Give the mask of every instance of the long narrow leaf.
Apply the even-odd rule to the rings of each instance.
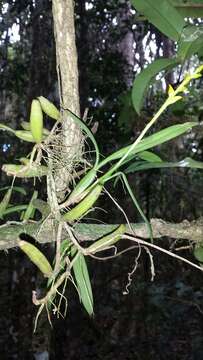
[[[133,156],[134,155],[141,152],[162,144],[179,136],[183,134],[194,127],[200,124],[196,122],[186,122],[188,123],[173,125],[171,126],[161,130],[150,136],[146,137],[142,140],[140,142],[136,147],[133,152]],[[128,150],[131,145],[129,145],[117,151],[110,155],[100,163],[99,168],[103,167],[106,164],[110,162],[121,158]],[[132,155],[129,159],[129,160],[132,159]]]
[[[12,188],[14,192],[15,191],[18,192],[24,195],[26,195],[26,190],[22,187],[17,186],[13,186]],[[2,191],[6,190],[10,188],[10,186],[6,186],[1,188],[0,187],[0,191]]]
[[[155,76],[159,74],[161,71],[165,71],[171,69],[179,64],[179,61],[176,59],[169,59],[163,58],[161,59],[155,60],[154,62],[149,65],[145,69],[141,71],[141,73],[137,75],[134,81],[132,91],[132,101],[134,108],[139,115],[141,113],[140,112],[146,92]]]
[[[124,173],[121,173],[122,178],[126,186],[128,192],[134,204],[144,221],[148,229],[150,238],[152,243],[153,243],[153,235],[151,225],[144,213],[137,200],[130,186],[127,178]]]
[[[38,193],[38,191],[34,191],[31,199],[24,214],[23,219],[24,220],[26,221],[33,217],[36,210],[36,209],[33,205],[33,200],[37,199]]]
[[[5,214],[5,210],[6,210],[9,204],[12,192],[12,188],[13,187],[9,188],[3,198],[0,203],[0,218],[3,219],[3,215]]]
[[[0,124],[0,130],[5,130],[9,131],[13,133],[15,133],[15,130],[1,123]]]
[[[4,211],[4,215],[6,215],[10,214],[14,212],[19,212],[25,210],[26,210],[28,205],[14,205],[16,206],[11,206],[5,209],[7,210]]]
[[[126,169],[124,171],[126,174],[138,171],[152,169],[170,168],[181,167],[194,168],[199,169],[203,169],[203,162],[197,161],[190,158],[186,158],[178,162],[154,162],[136,162],[132,164]]]
[[[93,314],[93,297],[91,285],[88,270],[86,263],[85,256],[84,258],[83,254],[79,254],[77,258],[74,262],[73,265],[73,269],[75,278],[77,285],[78,291],[80,295],[80,298],[81,302],[89,315],[92,316]]]
[[[150,162],[162,162],[162,160],[159,156],[154,153],[150,151],[144,151],[142,152],[137,154],[138,157],[143,160]]]

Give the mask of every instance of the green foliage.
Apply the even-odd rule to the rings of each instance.
[[[197,125],[197,121],[186,122],[168,126],[164,125],[164,129],[146,137],[141,137],[137,143],[124,147],[101,160],[97,143],[88,127],[77,117],[69,112],[76,123],[80,126],[87,136],[88,141],[92,142],[95,152],[95,160],[87,165],[93,168],[88,172],[83,174],[68,197],[70,204],[75,209],[74,205],[75,197],[80,204],[87,194],[91,195],[92,188],[99,181],[103,183],[124,175],[116,171],[122,166],[126,172],[140,170],[146,170],[150,168],[171,167],[177,166],[195,168],[202,168],[202,163],[189,158],[176,162],[164,162],[161,157],[149,150],[181,135]],[[201,51],[201,34],[197,35],[194,41],[186,41],[188,33],[191,40],[194,31],[194,27],[183,29],[183,20],[172,7],[168,7],[169,2],[165,1],[159,2],[136,2],[147,7],[147,11],[144,15],[148,14],[150,21],[155,24],[159,23],[157,27],[170,37],[176,40],[181,36],[177,58],[168,59],[160,59],[153,63],[150,67],[143,71],[137,79],[136,91],[131,98],[128,94],[124,100],[126,106],[120,119],[122,125],[129,118],[129,110],[133,122],[134,116],[132,105],[132,99],[137,112],[140,112],[141,107],[147,87],[152,83],[153,79],[160,71],[169,70],[195,53]],[[110,127],[116,124],[114,118],[116,106],[117,96],[125,87],[118,78],[118,74],[123,68],[122,57],[119,53],[109,54],[104,61],[105,50],[101,50],[103,45],[99,49],[95,46],[99,54],[91,52],[91,57],[86,65],[90,74],[86,77],[86,81],[92,77],[91,87],[87,93],[91,99],[90,103],[98,109],[100,117],[104,116],[104,123]],[[53,281],[49,301],[53,299],[53,292],[58,293],[62,298],[64,294],[59,292],[58,280],[62,279],[61,274],[67,279],[72,269],[74,274],[81,302],[89,314],[93,315],[93,296],[86,261],[83,254],[86,250],[81,247],[73,236],[73,240],[68,240],[67,249],[63,248],[64,255],[60,262],[60,271],[56,268],[55,277],[48,279]],[[31,175],[37,177],[43,175],[39,170],[39,163],[44,160],[39,155],[46,143],[49,133],[46,128],[46,137],[40,140],[37,148],[34,144],[33,151],[22,164],[20,175],[23,177]],[[97,17],[98,23],[94,25],[105,29],[107,22],[110,27],[112,22],[112,16],[108,12],[118,6],[113,1],[106,4],[108,16],[105,17],[105,26],[103,17]],[[18,205],[18,211],[27,210],[22,215],[22,219],[27,221],[34,216],[33,200],[38,195],[35,191],[28,206]],[[125,182],[126,177],[122,177],[136,207],[148,226],[145,216],[134,196],[129,184]],[[70,244],[75,241],[73,263],[69,263]],[[113,245],[114,240],[109,233],[106,239],[102,239],[102,246],[108,245],[107,239]],[[94,3],[92,10],[96,12],[100,6],[102,15],[103,4]],[[118,29],[114,29],[114,40],[119,38]],[[10,61],[14,61],[14,52],[10,51]],[[15,167],[12,167],[13,171],[12,175],[18,176]],[[108,133],[108,148],[112,138]],[[92,208],[95,204],[91,202],[87,210]],[[173,109],[178,106],[181,102],[172,105]],[[48,174],[47,168],[44,167],[44,175]],[[64,209],[60,210],[59,217],[64,213]],[[176,101],[181,99],[176,96],[172,99]],[[114,89],[112,96],[108,89]],[[58,119],[58,109],[54,119]],[[181,19],[178,23],[174,23],[177,18]],[[3,212],[8,214],[9,207]],[[102,105],[96,107],[96,101]],[[149,11],[149,3],[153,11]],[[141,123],[142,129],[146,127]],[[24,130],[30,131],[30,123],[29,128]],[[109,42],[109,48],[113,47]],[[6,130],[4,124],[2,129]],[[77,217],[73,220],[78,221]],[[97,77],[94,76],[97,71]],[[108,43],[108,39],[104,40]]]
[[[34,191],[29,203],[25,212],[23,215],[23,221],[28,221],[30,219],[34,218],[36,208],[35,210],[35,207],[33,206],[33,202],[36,198],[37,200],[38,195],[38,191]]]
[[[158,1],[148,0],[144,1],[140,0],[131,0],[133,5],[142,15],[146,16],[149,21],[154,25],[163,33],[174,41],[178,41],[178,40],[185,25],[184,17],[180,15],[178,11],[171,4],[169,0],[156,0]]]
[[[187,122],[189,123],[173,125],[167,128],[161,130],[150,136],[146,137],[142,140],[140,142],[133,151],[133,155],[129,157],[128,161],[132,160],[133,157],[140,152],[150,149],[158,145],[160,145],[174,138],[183,134],[189,130],[194,126],[198,126],[198,123],[194,122]],[[122,158],[125,154],[130,148],[130,145],[129,145],[117,151],[110,155],[100,163],[100,167],[99,168],[103,166],[108,162]]]
[[[86,263],[85,257],[80,253],[81,254],[76,253],[75,255],[76,250],[74,247],[71,254],[75,256],[75,259],[73,259],[73,270],[81,303],[82,303],[88,314],[91,316],[93,315],[93,297],[90,279],[88,269]]]
[[[203,35],[202,27],[185,23],[184,19],[178,12],[169,0],[159,1],[154,2],[153,0],[143,1],[132,0],[133,4],[138,11],[145,15],[147,19],[159,29],[163,33],[173,40],[178,42],[178,49],[176,54],[173,59],[160,59],[156,60],[140,73],[134,80],[132,91],[132,102],[135,110],[139,115],[145,97],[146,91],[153,80],[160,72],[172,69],[179,64],[183,65],[185,61],[195,54],[201,55],[203,46]]]
[[[192,18],[198,18],[203,17],[203,11],[202,4],[201,0],[170,0],[171,3],[183,17]]]
[[[143,160],[150,162],[162,162],[162,159],[156,154],[150,151],[144,151],[142,152],[137,154],[138,157]]]
[[[170,70],[171,69],[178,65],[179,61],[176,59],[160,59],[156,60],[145,69],[138,75],[136,77],[133,84],[132,93],[132,101],[134,108],[139,115],[142,105],[144,101],[146,92],[149,86],[152,82],[157,74],[158,74],[162,71]]]
[[[9,204],[12,192],[12,187],[9,189],[8,189],[2,200],[0,204],[0,218],[2,219],[5,212]]]
[[[183,30],[181,34],[180,41],[179,39],[178,46],[177,57],[182,63],[188,59],[194,54],[199,54],[203,47],[203,26],[201,26],[187,25]]]
[[[22,187],[16,186],[12,186],[12,191],[15,191],[20,193],[24,195],[26,195],[26,190]],[[8,190],[10,187],[8,186],[4,186],[6,187],[0,188],[0,191]]]
[[[194,250],[194,253],[193,253],[196,259],[201,263],[203,263],[203,247],[198,245],[197,245]]]
[[[156,60],[140,73],[135,79],[133,84],[132,93],[132,102],[135,110],[139,114],[144,101],[144,97],[149,86],[153,80],[160,72],[164,71],[169,70],[175,67],[179,64],[184,62],[194,54],[198,54],[202,49],[202,39],[203,41],[202,29],[194,26],[190,26],[185,28],[183,32],[180,40],[178,44],[179,45],[177,54],[174,59],[160,59]]]
[[[28,242],[23,240],[19,240],[19,246],[20,248],[38,268],[43,274],[44,276],[49,278],[52,274],[53,270],[48,260],[44,254],[35,246],[32,244]]]
[[[175,167],[188,168],[186,167],[190,168],[203,169],[203,162],[197,161],[190,158],[186,158],[178,162],[165,162],[167,161],[158,162],[150,161],[148,160],[144,162],[137,161],[125,169],[125,173],[129,173],[151,169],[173,168]]]
[[[175,164],[170,164],[163,161],[154,153],[146,150],[174,138],[190,129],[198,124],[194,122],[176,125],[171,126],[143,139],[146,133],[157,120],[164,111],[172,104],[182,98],[179,94],[185,90],[191,80],[200,76],[202,65],[192,74],[186,77],[176,90],[170,87],[167,98],[164,103],[150,121],[144,128],[136,140],[130,145],[112,154],[100,162],[99,152],[99,148],[93,135],[84,123],[74,114],[67,110],[67,114],[83,129],[88,136],[94,147],[96,160],[92,166],[92,169],[86,174],[82,178],[78,183],[73,191],[74,195],[60,204],[60,208],[62,211],[58,226],[63,226],[64,222],[72,223],[83,217],[86,213],[92,209],[101,193],[106,182],[121,176],[128,192],[134,204],[147,226],[151,240],[153,240],[151,228],[147,219],[135,197],[126,177],[119,169],[130,162],[137,156],[138,161],[126,169],[126,173],[134,171],[138,169],[146,170],[150,167],[162,167],[185,166],[199,168],[203,168],[202,163],[188,159]],[[104,249],[121,239],[125,230],[125,226],[121,225],[115,232],[118,236],[114,240],[114,232],[97,241],[86,250],[75,242],[75,235],[72,231],[69,225],[64,225],[73,244],[72,249],[70,253],[70,241],[61,255],[61,245],[56,253],[55,268],[53,271],[46,257],[32,245],[22,241],[19,243],[21,248],[40,269],[47,276],[48,272],[50,279],[48,282],[49,289],[47,294],[44,299],[39,300],[35,299],[35,304],[40,306],[37,317],[37,319],[44,305],[52,305],[59,287],[65,281],[65,287],[66,282],[70,275],[66,268],[66,263],[71,265],[69,270],[73,269],[77,289],[82,303],[89,315],[93,315],[93,298],[89,274],[84,255],[88,255],[100,250],[100,243]],[[23,165],[8,164],[3,166],[3,170],[9,175],[24,177],[35,176],[39,177],[48,173],[41,174],[40,170],[45,168],[48,172],[48,168],[41,164],[42,156],[42,152],[45,148],[47,139],[45,139],[33,146],[31,154],[21,161]],[[39,194],[35,191],[22,217],[23,220],[27,221],[34,216],[35,208],[34,202]],[[11,189],[9,189],[3,199],[1,204],[2,208],[1,215],[2,217],[9,204],[11,193]],[[80,202],[66,213],[68,205],[73,205],[76,202]],[[62,291],[58,307],[58,312],[60,312],[61,301],[64,297]],[[100,173],[105,164],[110,168],[101,174]],[[3,131],[8,129],[3,126],[2,126]],[[24,208],[18,207],[21,212]],[[68,259],[71,253],[72,259]],[[41,124],[39,129],[43,130]],[[114,161],[113,165],[110,163]]]

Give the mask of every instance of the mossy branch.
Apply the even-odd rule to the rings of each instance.
[[[0,250],[6,250],[18,246],[18,239],[21,234],[26,234],[36,239],[37,242],[42,243],[50,243],[54,241],[53,230],[53,219],[47,218],[46,220],[38,222],[16,223],[18,222],[8,222],[0,227]],[[203,237],[203,218],[199,218],[198,220],[190,222],[185,220],[177,224],[166,222],[160,219],[152,219],[151,223],[154,239],[159,239],[163,237],[167,237],[178,240],[187,240],[191,242],[198,243],[202,241]],[[102,224],[80,223],[74,226],[75,232],[79,241],[93,241],[113,231],[119,225],[115,224],[102,225]],[[135,235],[144,239],[149,239],[149,233],[145,223],[132,223],[131,226]],[[128,228],[128,232],[130,235],[133,231]],[[67,237],[67,234],[63,233],[62,237]]]

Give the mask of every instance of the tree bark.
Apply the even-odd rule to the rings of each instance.
[[[60,170],[55,176],[56,189],[59,199],[63,200],[64,194],[64,189],[66,189],[76,160],[80,159],[82,152],[82,135],[80,130],[73,120],[62,109],[68,109],[79,116],[80,114],[78,81],[78,72],[77,53],[75,39],[74,10],[74,5],[73,0],[65,0],[61,1],[57,0],[53,0],[53,8],[54,30],[56,46],[56,56],[58,79],[61,110],[61,118],[63,126],[63,145],[65,150],[63,150],[63,156],[67,156],[69,166]]]
[[[14,224],[8,223],[0,227],[0,250],[4,250],[18,246],[18,238],[23,232],[35,238],[40,243],[49,243],[54,241],[54,235],[52,225],[54,220],[50,219],[51,220],[42,221],[42,223],[33,223],[31,222],[26,224],[16,223]],[[177,224],[166,222],[160,219],[151,219],[151,225],[154,239],[159,239],[163,237],[167,237],[178,240],[184,239],[197,244],[202,242],[203,236],[203,217],[191,222],[185,220]],[[78,223],[75,227],[75,232],[77,235],[78,242],[89,241],[94,241],[103,236],[113,231],[119,225],[113,224],[103,225],[99,224],[83,223]],[[131,229],[127,227],[127,234],[133,234],[144,239],[149,239],[149,232],[145,223],[131,223]],[[62,238],[67,238],[67,233],[64,233],[64,237],[62,233]]]

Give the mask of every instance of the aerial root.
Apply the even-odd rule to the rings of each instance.
[[[203,272],[203,267],[200,266],[190,261],[185,258],[174,253],[159,246],[146,241],[138,237],[131,235],[125,234],[121,236],[123,239],[127,239],[135,242],[141,246],[148,247],[152,248],[168,255],[176,259],[186,263],[191,266]]]
[[[139,250],[137,256],[136,256],[134,261],[134,265],[131,271],[129,272],[128,273],[128,281],[125,287],[125,290],[123,291],[123,295],[128,295],[129,293],[129,289],[133,280],[133,276],[137,269],[138,265],[138,261],[140,257],[141,253],[141,248],[139,245]]]

